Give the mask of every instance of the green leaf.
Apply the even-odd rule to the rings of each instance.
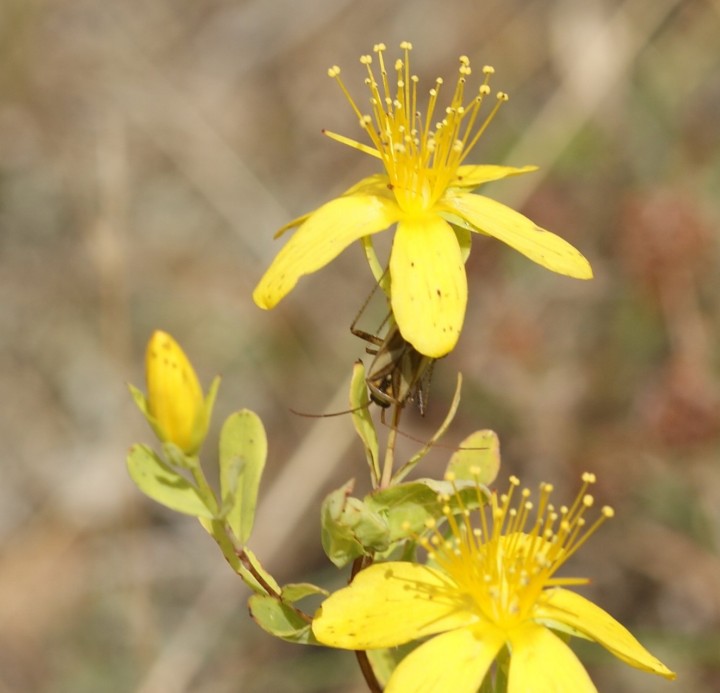
[[[282,587],[282,598],[284,602],[293,603],[297,602],[309,596],[318,595],[325,596],[329,596],[329,592],[321,587],[308,583],[291,583]]]
[[[373,511],[362,501],[351,496],[354,481],[350,482],[328,495],[324,501],[321,510],[321,539],[324,550],[328,557],[337,567],[341,567],[358,557],[376,551],[384,551],[388,546],[388,527],[383,517]]]
[[[206,506],[197,488],[178,472],[162,461],[151,448],[144,445],[136,445],[131,448],[127,458],[127,465],[131,477],[140,490],[155,501],[173,510],[193,516],[203,518],[212,519],[214,515],[211,509]]]
[[[267,455],[267,437],[261,420],[253,411],[241,410],[229,416],[221,429],[219,448],[220,479],[222,503],[228,523],[242,546],[246,544],[252,531],[260,482]]]
[[[417,535],[424,531],[426,521],[431,518],[437,520],[443,516],[442,508],[447,504],[454,511],[459,511],[463,507],[467,509],[475,508],[484,503],[486,491],[475,482],[459,480],[454,483],[429,479],[420,479],[373,492],[365,500],[366,506],[386,519],[389,530],[389,538],[391,542],[406,539],[410,535]]]
[[[487,485],[494,481],[499,471],[500,463],[500,452],[499,439],[496,433],[490,430],[481,430],[473,433],[461,442],[460,447],[451,457],[446,471],[454,473],[456,479],[471,480]]]
[[[250,597],[249,602],[250,613],[257,624],[268,633],[274,636],[287,641],[300,644],[319,644],[312,633],[311,623],[301,616],[294,608],[274,597],[257,594]]]
[[[378,483],[380,477],[378,436],[369,408],[369,397],[364,366],[361,361],[357,361],[354,365],[350,389],[350,404],[352,411],[352,418],[355,429],[365,448],[366,457],[370,468],[373,483]]]

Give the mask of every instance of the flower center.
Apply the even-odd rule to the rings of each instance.
[[[540,485],[537,506],[531,501],[531,491],[525,488],[518,493],[519,480],[511,476],[509,492],[499,496],[493,492],[487,504],[478,503],[477,513],[470,512],[456,489],[453,506],[461,508],[460,513],[450,507],[451,496],[442,497],[445,504],[443,511],[450,533],[431,521],[427,526],[433,531],[429,538],[421,540],[431,559],[451,577],[458,590],[482,619],[490,620],[501,628],[508,629],[532,616],[532,611],[542,591],[548,587],[583,584],[588,580],[581,578],[553,578],[555,573],[614,512],[606,506],[591,526],[586,526],[585,513],[593,504],[593,497],[585,491],[596,480],[593,474],[582,475],[582,486],[573,504],[557,508],[549,502],[553,487],[545,483]],[[478,486],[478,501],[482,501],[482,489]]]
[[[464,105],[466,80],[472,71],[468,57],[461,55],[458,78],[450,102],[440,119],[435,121],[439,95],[444,80],[438,78],[430,92],[425,118],[418,109],[417,86],[420,79],[410,72],[409,55],[413,45],[405,41],[400,45],[405,57],[394,63],[395,85],[393,89],[384,57],[385,44],[373,46],[379,67],[376,75],[371,54],[361,57],[361,63],[367,67],[368,76],[364,81],[370,92],[370,114],[363,113],[353,99],[339,76],[341,68],[334,66],[327,73],[337,81],[372,143],[372,147],[327,131],[328,136],[381,159],[390,181],[390,186],[401,209],[410,215],[429,210],[439,200],[456,177],[457,170],[489,124],[507,95],[501,92],[497,93],[497,101],[488,116],[483,120],[478,117],[485,96],[490,93],[489,80],[494,71],[489,65],[483,68],[484,80],[476,95]]]

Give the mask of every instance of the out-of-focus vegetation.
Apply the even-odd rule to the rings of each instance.
[[[4,0],[0,9],[0,373],[3,388],[0,502],[0,693],[363,691],[351,654],[283,645],[251,624],[244,604],[247,594],[199,526],[156,507],[139,494],[126,476],[123,458],[131,442],[152,439],[124,384],[142,382],[143,345],[154,328],[166,329],[182,343],[207,386],[215,372],[223,374],[216,419],[241,406],[257,410],[270,433],[270,457],[253,548],[281,579],[342,583],[320,554],[318,508],[321,495],[353,475],[363,479],[363,454],[347,419],[306,419],[288,409],[319,413],[344,408],[351,365],[365,348],[347,329],[373,284],[358,247],[304,282],[274,312],[264,313],[251,303],[250,290],[282,241],[272,242],[275,229],[373,171],[373,161],[320,135],[323,127],[356,137],[356,121],[325,69],[340,64],[349,85],[363,76],[357,59],[376,42],[414,42],[414,68],[428,87],[436,76],[454,73],[460,53],[497,68],[493,86],[512,95],[475,152],[485,163],[540,164],[541,172],[493,186],[489,193],[516,206],[581,249],[592,261],[597,279],[586,284],[552,275],[489,239],[476,241],[469,264],[471,302],[460,347],[435,368],[427,423],[408,416],[407,431],[421,439],[446,412],[458,369],[466,376],[463,401],[449,443],[480,427],[494,428],[501,437],[504,469],[531,483],[544,479],[570,490],[584,469],[598,473],[598,500],[615,506],[617,516],[591,543],[574,569],[594,579],[587,593],[632,629],[679,677],[675,690],[715,691],[720,673],[720,390],[718,384],[718,236],[720,169],[720,4],[712,0],[562,0],[414,1],[162,0]],[[601,691],[661,691],[672,685],[634,672],[595,647],[583,651]]]

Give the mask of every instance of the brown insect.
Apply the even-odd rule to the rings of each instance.
[[[384,409],[392,406],[403,407],[407,401],[416,401],[420,414],[424,415],[427,404],[429,382],[435,360],[422,354],[403,338],[397,325],[390,314],[386,320],[391,322],[386,336],[382,338],[356,328],[357,317],[350,329],[353,334],[370,343],[376,348],[368,347],[366,351],[374,357],[367,371],[366,380],[372,401]]]

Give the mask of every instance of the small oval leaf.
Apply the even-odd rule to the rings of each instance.
[[[452,454],[446,471],[454,473],[456,479],[477,481],[482,484],[488,485],[494,481],[499,471],[500,465],[500,450],[499,439],[496,433],[490,430],[480,430],[471,434],[461,442],[458,450]]]
[[[214,517],[212,510],[207,507],[196,487],[191,484],[187,479],[162,461],[152,449],[144,445],[136,445],[131,448],[127,458],[127,465],[130,476],[141,491],[157,502],[173,510],[193,516],[210,519]]]
[[[350,404],[352,411],[352,418],[355,429],[365,448],[366,456],[374,482],[378,482],[380,477],[378,436],[369,408],[370,401],[367,388],[365,368],[361,361],[357,361],[354,365],[350,389]]]
[[[241,410],[229,416],[221,429],[219,451],[221,497],[227,520],[233,532],[243,546],[247,543],[253,527],[260,481],[267,457],[267,438],[261,419],[251,410]]]
[[[300,644],[319,644],[312,633],[311,623],[292,607],[274,597],[256,594],[251,596],[248,603],[251,615],[257,624],[268,633],[274,636],[287,641]]]

